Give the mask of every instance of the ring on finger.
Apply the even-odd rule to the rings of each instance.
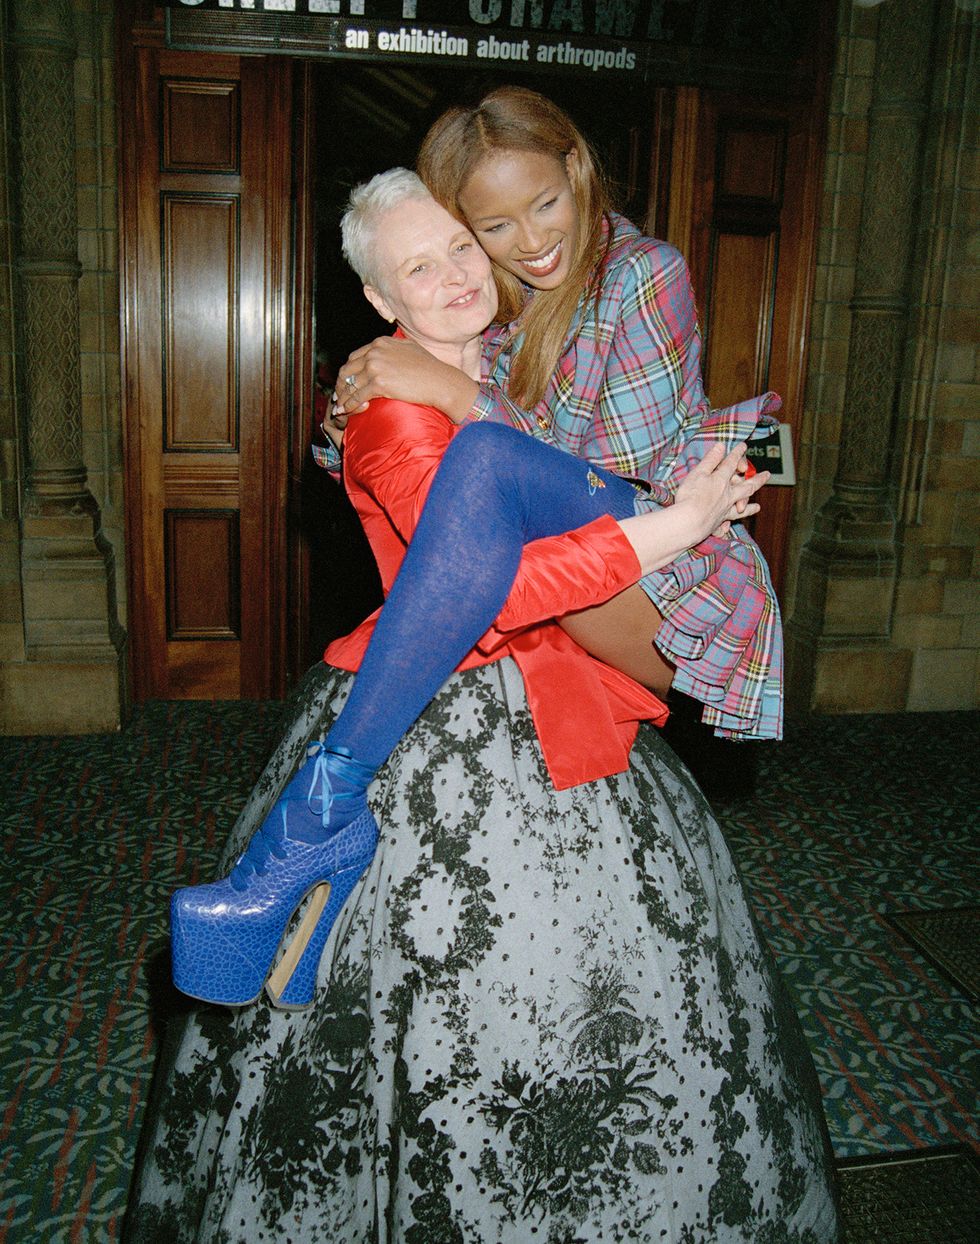
[[[355,392],[358,386],[356,380],[353,376],[349,375],[345,377],[344,382],[351,392]]]

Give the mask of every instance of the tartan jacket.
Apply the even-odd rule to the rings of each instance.
[[[567,346],[540,402],[529,412],[517,407],[506,394],[513,347],[520,344],[519,323],[489,329],[484,340],[484,380],[469,419],[489,418],[509,423],[560,448],[649,486],[649,498],[638,507],[668,503],[682,478],[714,441],[730,446],[771,430],[781,399],[771,392],[720,410],[710,409],[701,380],[701,341],[689,271],[681,254],[667,243],[642,236],[631,223],[616,215],[610,219],[613,234],[597,302],[579,308]],[[743,527],[735,525],[731,539],[711,538],[641,582],[665,619],[655,638],[658,649],[676,665],[675,687],[705,703],[704,718],[721,735],[736,738],[779,738],[782,731],[782,638],[778,605],[764,558]]]

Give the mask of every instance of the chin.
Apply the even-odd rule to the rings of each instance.
[[[568,274],[559,269],[545,277],[530,279],[526,274],[522,277],[523,283],[535,289],[544,291],[554,289],[561,285],[565,280]]]

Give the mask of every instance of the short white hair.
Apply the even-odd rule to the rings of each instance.
[[[375,238],[381,217],[387,212],[408,200],[431,200],[432,196],[416,173],[401,167],[394,167],[353,188],[341,221],[342,249],[344,257],[364,284],[381,289],[383,284],[373,262],[376,258]]]

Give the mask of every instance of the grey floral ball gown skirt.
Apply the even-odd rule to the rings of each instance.
[[[324,953],[314,1005],[306,1011],[198,1007],[169,1031],[148,1115],[125,1235],[131,1241],[282,1241],[333,1244],[461,1244],[667,1241],[671,1244],[813,1242],[837,1239],[829,1157],[813,1066],[796,1020],[759,938],[728,850],[703,796],[652,727],[641,727],[630,772],[560,793],[552,789],[532,727],[519,671],[509,659],[453,676],[383,769],[370,794],[382,835],[377,857],[339,919]],[[318,665],[301,686],[290,725],[231,834],[223,868],[252,834],[314,739],[330,726],[352,676]]]

